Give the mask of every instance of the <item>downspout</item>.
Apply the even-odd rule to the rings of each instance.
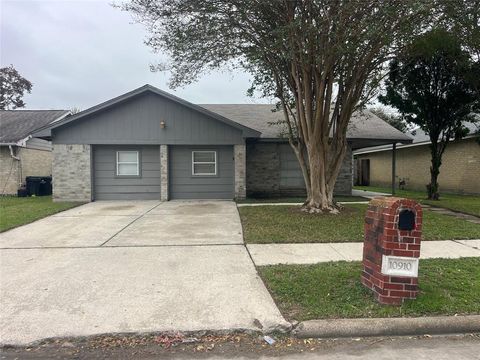
[[[9,145],[10,154],[12,158],[18,161],[22,160],[18,157],[14,155],[13,149],[12,145]]]

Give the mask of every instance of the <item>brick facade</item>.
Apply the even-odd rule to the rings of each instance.
[[[480,146],[473,137],[453,142],[448,145],[443,156],[439,177],[440,191],[471,194],[480,194],[480,154]],[[425,191],[427,185],[430,181],[430,152],[428,144],[409,147],[397,148],[396,157],[396,183],[398,187],[399,180],[405,179],[406,183],[405,189]],[[357,162],[362,159],[370,159],[370,185],[387,187],[391,187],[391,162],[392,155],[391,150],[356,155]]]
[[[240,144],[238,145],[234,145],[234,193],[235,199],[244,199],[246,196],[246,144]]]
[[[21,160],[12,159],[8,146],[0,146],[0,194],[5,195],[12,195],[16,194],[19,187],[25,183],[25,178],[28,176],[50,176],[52,173],[52,155],[51,151],[26,148],[14,147],[14,155]]]
[[[169,201],[169,179],[168,172],[169,170],[168,145],[160,145],[160,201]]]
[[[306,196],[302,172],[293,152],[290,148],[288,144],[276,142],[253,142],[247,144],[247,195],[254,197]],[[334,190],[334,194],[350,195],[352,188],[352,152],[350,147],[349,147],[336,182]],[[295,179],[290,184],[287,179]],[[284,164],[288,162],[288,166]]]
[[[412,200],[390,197],[379,197],[371,200],[365,218],[364,233],[363,268],[361,279],[363,285],[372,290],[377,301],[384,304],[401,304],[403,300],[416,298],[418,291],[418,281],[417,277],[385,275],[382,271],[382,262],[385,256],[395,256],[419,259],[420,255],[422,228],[422,209],[420,205]],[[411,210],[414,214],[414,226],[412,230],[399,230],[399,213],[404,210]]]
[[[92,197],[91,151],[91,146],[86,144],[64,145],[66,144],[54,144],[53,149],[53,201],[77,201],[86,202],[91,201]]]

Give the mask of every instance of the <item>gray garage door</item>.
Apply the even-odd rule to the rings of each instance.
[[[111,146],[103,145],[93,147],[94,195],[94,200],[160,200],[160,171],[159,146]]]
[[[170,179],[169,191],[171,199],[233,199],[234,195],[234,171],[233,146],[171,146],[169,155],[170,163],[169,171]]]

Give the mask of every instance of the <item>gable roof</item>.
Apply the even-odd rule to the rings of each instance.
[[[284,116],[282,111],[272,111],[275,105],[267,104],[202,104],[201,106],[209,110],[227,117],[232,120],[261,132],[261,137],[271,139],[278,138],[285,130],[285,125],[277,122],[284,122]],[[363,110],[353,114],[347,130],[347,138],[352,139],[372,139],[390,141],[407,142],[411,142],[411,138],[397,129],[393,127],[368,110]]]
[[[69,110],[0,110],[0,144],[5,145],[13,145],[28,137],[38,129],[44,126],[56,121],[69,114]]]
[[[146,85],[102,103],[80,112],[41,129],[36,135],[39,136],[45,136],[50,134],[50,130],[81,119],[86,117],[94,113],[111,107],[128,100],[134,97],[148,92],[156,94],[208,116],[240,130],[242,131],[244,137],[258,137],[261,135],[258,131],[248,127],[216,113],[210,111],[204,108],[189,102],[159,89],[151,85],[147,84]]]

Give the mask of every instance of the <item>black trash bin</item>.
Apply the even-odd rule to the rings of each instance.
[[[50,176],[46,177],[28,176],[30,177],[26,177],[26,188],[29,196],[35,195],[36,196],[44,196],[52,194],[52,187],[51,182],[52,178]]]

